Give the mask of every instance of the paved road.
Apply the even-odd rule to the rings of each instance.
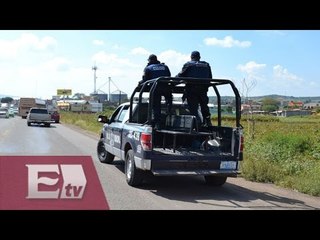
[[[122,161],[116,159],[112,165],[104,164],[100,163],[96,156],[96,147],[98,136],[78,129],[74,127],[61,124],[52,124],[50,128],[36,126],[28,127],[25,120],[18,117],[7,119],[0,119],[0,155],[4,156],[9,155],[79,155],[92,156],[95,166],[108,202],[111,209],[122,209],[126,210],[137,209],[147,210],[152,209],[160,210],[164,209],[193,210],[201,209],[214,210],[221,209],[226,210],[257,209],[283,209],[287,210],[304,209],[309,210],[316,209],[320,209],[320,198],[310,196],[293,191],[277,187],[272,184],[265,184],[249,182],[241,178],[229,178],[223,187],[211,187],[206,185],[202,177],[154,177],[150,176],[142,187],[138,188],[134,188],[127,185],[123,171],[124,165]]]

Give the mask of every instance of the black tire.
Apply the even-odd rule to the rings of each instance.
[[[101,138],[98,143],[97,148],[97,153],[99,161],[103,163],[107,163],[109,164],[113,162],[115,156],[114,155],[110,153],[105,149],[104,140],[105,139]]]
[[[26,123],[28,124],[26,125],[31,126],[31,123],[29,122]]]
[[[211,186],[221,186],[226,182],[227,178],[228,177],[220,176],[213,176],[209,175],[211,176],[204,176],[206,183],[207,184]]]
[[[133,186],[137,186],[141,184],[143,179],[143,172],[141,169],[137,169],[135,165],[134,158],[134,153],[132,149],[131,149],[127,152],[125,162],[125,174],[128,185]]]

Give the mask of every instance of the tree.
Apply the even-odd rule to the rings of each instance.
[[[249,100],[248,95],[249,97],[249,93],[257,84],[257,83],[256,79],[251,79],[251,81],[246,81],[245,77],[242,81],[242,88],[241,90],[242,96],[245,96],[245,100],[244,102],[250,105],[250,113],[251,111],[250,118],[249,117],[247,121],[248,121],[248,132],[252,139],[254,139],[255,129],[255,121],[253,117],[252,110],[252,104]],[[251,124],[251,127],[250,126]],[[251,132],[250,130],[251,129]]]
[[[262,108],[262,110],[268,112],[272,112],[278,110],[278,107],[275,105],[263,105]]]
[[[279,109],[280,102],[272,98],[264,98],[262,101],[262,110],[265,111],[270,112],[275,111]]]
[[[248,104],[249,101],[248,100],[250,91],[254,89],[257,84],[257,81],[254,79],[253,79],[250,81],[248,81],[244,78],[241,83],[242,85],[242,87],[240,91],[243,98],[244,96],[245,100],[244,102]]]
[[[5,97],[1,99],[1,103],[9,103],[13,102],[14,99],[10,97]]]

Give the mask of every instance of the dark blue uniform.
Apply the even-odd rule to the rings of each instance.
[[[166,83],[158,83],[156,91],[154,93],[154,104],[153,108],[154,112],[154,122],[160,124],[161,118],[161,96],[164,96],[168,107],[169,112],[172,104],[172,95],[168,88],[167,89]],[[140,84],[148,80],[160,77],[168,76],[169,78],[171,75],[171,73],[167,65],[158,61],[155,62],[157,63],[150,63],[145,67],[144,72],[143,79],[139,82]]]
[[[196,116],[200,123],[200,118],[198,114],[198,107],[200,103],[202,117],[203,115],[203,121],[211,116],[208,105],[209,100],[207,95],[208,87],[206,86],[200,85],[188,84],[186,87],[185,98],[186,96],[189,108],[191,114]],[[184,77],[205,78],[212,78],[212,72],[209,63],[202,61],[197,61],[193,60],[184,64],[184,65],[181,71],[176,77]]]
[[[141,83],[147,80],[148,80],[164,76],[171,76],[171,73],[167,65],[163,64],[158,61],[158,63],[152,64],[152,63],[147,65],[144,70],[143,81],[142,79]]]

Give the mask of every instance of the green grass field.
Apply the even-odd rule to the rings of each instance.
[[[320,196],[320,116],[298,117],[280,118],[269,116],[253,116],[254,121],[249,121],[247,116],[243,116],[241,123],[244,128],[245,143],[244,152],[244,159],[241,165],[242,175],[245,179],[258,182],[263,182],[272,183],[304,193],[315,196]],[[76,125],[86,130],[99,134],[101,130],[102,124],[97,121],[98,114],[82,114],[67,112],[61,112],[61,122]],[[223,125],[231,125],[235,122],[228,117],[223,119]],[[110,116],[113,110],[104,112],[105,115]],[[217,119],[213,117],[213,125]]]
[[[245,143],[244,160],[242,166],[243,176],[248,180],[260,182],[269,182],[281,186],[293,189],[300,192],[320,197],[320,128],[320,116],[310,116],[308,117],[300,117],[278,118],[280,121],[255,121],[254,134],[252,138],[253,127],[253,123],[248,121],[243,123],[245,134]]]

